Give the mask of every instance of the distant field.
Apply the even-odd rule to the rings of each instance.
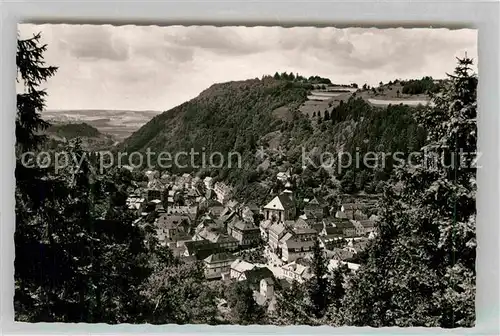
[[[42,112],[42,117],[46,120],[56,122],[84,122],[96,128],[102,133],[111,135],[118,140],[123,140],[137,130],[143,125],[153,118],[153,117],[162,112],[158,111],[134,111],[112,110],[51,110]]]
[[[310,94],[300,108],[301,113],[311,116],[320,112],[323,116],[325,111],[331,113],[334,108],[339,105],[341,100],[346,101],[355,91],[357,96],[362,98],[376,106],[386,106],[390,104],[405,104],[415,106],[420,104],[425,105],[429,102],[429,98],[426,94],[412,95],[402,94],[402,86],[399,84],[386,85],[382,86],[380,91],[378,87],[375,92],[370,89],[365,90],[339,86],[328,86],[323,89],[316,87]]]

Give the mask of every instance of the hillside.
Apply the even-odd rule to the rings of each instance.
[[[50,148],[54,148],[67,141],[77,138],[81,139],[84,147],[90,150],[103,150],[112,147],[116,141],[112,136],[102,133],[96,128],[86,123],[54,123],[43,132],[49,137],[48,146]]]
[[[404,105],[373,106],[359,95],[349,93],[346,100],[332,106],[329,113],[314,118],[302,112],[300,108],[314,89],[313,85],[268,78],[216,84],[204,91],[197,97],[157,116],[120,144],[118,148],[123,151],[145,151],[148,147],[152,152],[167,151],[173,155],[181,151],[189,152],[192,147],[199,152],[204,150],[207,156],[216,151],[223,153],[236,151],[241,154],[243,165],[242,169],[227,168],[197,169],[171,169],[175,171],[198,171],[201,176],[210,175],[216,179],[226,181],[235,187],[236,193],[241,199],[254,200],[265,196],[274,185],[269,185],[277,172],[293,168],[305,182],[314,174],[323,174],[319,169],[303,170],[302,152],[308,153],[314,158],[324,151],[334,154],[344,151],[353,154],[357,151],[361,154],[370,151],[401,151],[406,154],[411,148],[419,148],[423,143],[426,133],[417,127],[412,116],[415,107]],[[338,171],[332,166],[325,169],[332,178],[344,183],[345,192],[378,192],[380,182],[386,180],[390,174],[392,162],[388,161],[386,167],[375,171],[362,165]],[[256,155],[261,145],[264,149],[265,156]],[[201,163],[199,154],[195,159],[195,165]],[[305,187],[310,190],[316,187],[314,183]]]
[[[89,137],[96,138],[102,136],[102,135],[96,128],[89,125],[85,123],[71,123],[67,124],[53,124],[45,131],[49,134],[55,135],[62,138],[71,139],[78,137]]]
[[[153,151],[176,151],[206,148],[206,152],[217,151],[224,153],[235,150],[245,152],[254,149],[258,138],[272,131],[279,129],[283,119],[288,119],[294,109],[306,99],[309,86],[305,85],[267,78],[263,80],[257,79],[219,84],[213,85],[195,98],[155,117],[149,122],[134,133],[121,144],[120,148],[129,151],[143,151],[149,148]]]

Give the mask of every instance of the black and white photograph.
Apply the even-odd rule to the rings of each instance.
[[[238,325],[474,328],[476,322],[476,173],[481,167],[481,154],[477,149],[477,106],[478,58],[476,29],[327,27],[65,24],[22,24],[17,26],[17,108],[16,121],[14,307],[16,321],[119,324]]]

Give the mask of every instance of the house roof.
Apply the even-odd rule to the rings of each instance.
[[[275,196],[266,206],[265,204],[264,209],[282,210],[286,209],[285,208],[278,196]]]
[[[203,260],[207,263],[214,263],[228,261],[233,261],[235,260],[235,256],[231,253],[225,252],[219,252],[221,253],[216,253],[212,254]]]
[[[293,201],[293,200],[289,194],[281,194],[277,196],[275,196],[265,207],[264,205],[264,209],[283,210],[289,209],[293,207],[294,206]]]
[[[198,255],[201,257],[205,257],[213,253],[217,248],[217,246],[211,242],[206,240],[190,240],[192,241],[188,241],[184,242],[184,245],[189,254],[193,255],[194,254]]]
[[[328,227],[324,228],[326,235],[339,234],[340,234],[342,233],[342,229],[338,227]]]
[[[335,217],[337,218],[346,219],[347,217],[347,215],[342,211],[338,211],[335,213]]]
[[[350,221],[335,221],[334,223],[335,227],[339,228],[340,229],[344,229],[355,228],[354,224]]]
[[[233,210],[229,207],[228,206],[224,207],[224,208],[221,213],[220,216],[227,216],[231,214],[232,212],[233,214]]]
[[[294,222],[293,227],[296,229],[309,228],[309,225],[304,219],[300,218],[299,218]]]
[[[319,206],[321,205],[321,201],[323,201],[317,196],[315,196],[307,202],[306,201],[306,205]]]
[[[345,210],[351,210],[349,211],[356,210],[361,210],[365,208],[366,206],[365,204],[361,203],[344,203],[346,204],[342,204],[342,206],[344,209]]]
[[[218,219],[224,223],[231,223],[234,225],[237,220],[238,220],[237,213],[233,211],[233,212],[222,214]]]
[[[187,224],[187,220],[184,216],[180,216],[167,214],[161,214],[157,221],[157,225],[161,228],[165,228],[172,229],[177,228],[183,224]]]
[[[247,221],[241,221],[241,220],[235,223],[234,228],[243,231],[248,231],[258,229],[254,224]]]
[[[274,223],[270,226],[269,231],[275,233],[279,237],[286,229],[284,225],[280,223]]]
[[[338,248],[334,248],[329,254],[330,254],[332,258],[338,260],[342,260],[351,259],[354,255],[354,253],[353,252]]]
[[[295,227],[293,230],[294,234],[297,235],[301,235],[316,234],[317,232],[317,231],[311,228],[307,227]]]
[[[238,202],[234,200],[230,200],[227,205],[229,208],[233,208],[237,206],[239,204]]]
[[[289,232],[285,234],[280,240],[280,242],[284,243],[285,242],[292,238],[293,236],[293,234]]]
[[[255,265],[246,261],[240,259],[236,259],[231,265],[231,269],[236,271],[240,273],[242,273],[248,270],[250,270],[257,266],[255,266]]]
[[[226,234],[220,234],[215,238],[214,242],[219,243],[233,243],[238,241],[233,237]]]
[[[297,274],[301,276],[302,276],[309,272],[310,270],[309,266],[305,265],[302,264],[295,261],[292,262],[284,265],[283,264],[282,268],[289,271],[292,271]]]

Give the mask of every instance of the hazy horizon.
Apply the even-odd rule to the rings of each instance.
[[[20,38],[27,38],[38,32],[42,32],[42,42],[47,44],[46,63],[59,67],[56,75],[47,82],[47,110],[104,110],[165,111],[193,98],[215,83],[249,79],[286,71],[300,74],[306,77],[317,75],[328,78],[335,84],[366,83],[372,86],[395,79],[414,79],[430,76],[437,79],[442,78],[455,67],[457,57],[463,56],[465,52],[477,62],[477,30],[470,29],[392,28],[388,29],[366,28],[264,27],[160,26],[132,26],[47,24],[41,25],[19,24]]]

